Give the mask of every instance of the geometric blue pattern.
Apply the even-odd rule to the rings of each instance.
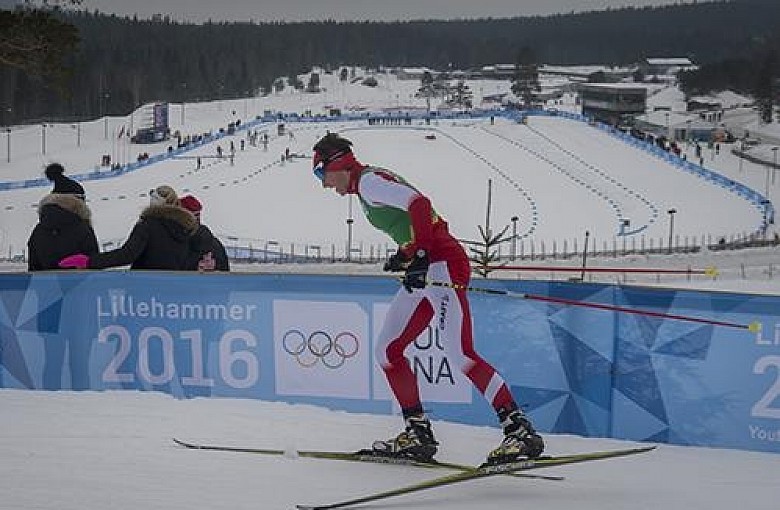
[[[512,390],[530,404],[526,410],[533,413],[565,393],[565,399],[557,417],[548,428],[550,432],[607,435],[615,428],[635,439],[655,441],[666,441],[673,437],[676,444],[686,444],[687,440],[673,432],[666,400],[676,395],[664,393],[656,367],[658,360],[667,357],[680,359],[687,363],[706,361],[717,327],[699,323],[683,323],[649,315],[626,314],[547,303],[550,339],[556,347],[560,369],[565,376],[565,389],[547,390],[526,385],[512,385]],[[614,304],[623,307],[671,314],[680,294],[675,291],[628,290],[624,288],[596,285],[576,285],[553,283],[546,288],[532,287],[533,292],[593,303]],[[637,426],[626,429],[615,425],[612,406],[619,400],[619,411]],[[611,353],[594,332],[605,331]],[[609,423],[605,426],[599,421],[602,416],[608,416]],[[728,308],[722,301],[715,299],[721,309]]]
[[[617,351],[621,354],[615,365],[615,377],[614,388],[658,420],[668,424],[668,420],[663,400],[663,396],[658,383],[652,361],[652,353],[645,347],[619,340]]]
[[[665,344],[661,345],[653,351],[658,354],[663,354],[704,361],[707,357],[714,331],[714,327],[710,325],[704,325],[698,327],[694,330],[671,339],[667,338]]]
[[[684,444],[722,446],[780,452],[780,441],[759,439],[777,436],[777,420],[752,416],[756,406],[767,415],[780,411],[780,399],[772,392],[780,378],[774,332],[780,321],[780,297],[557,282],[490,279],[473,285],[645,311],[740,324],[759,320],[765,328],[763,341],[744,329],[519,298],[473,294],[471,298],[478,352],[497,366],[519,403],[541,431]],[[314,296],[323,301],[357,302],[363,311],[388,301],[398,287],[387,278],[302,275],[212,275],[208,286],[188,275],[167,273],[0,274],[0,387],[90,389],[115,388],[165,391],[183,397],[219,395],[317,404],[358,412],[386,412],[385,400],[291,398],[278,394],[269,374],[274,374],[272,302],[289,296]],[[121,345],[116,337],[98,345],[98,331],[115,320],[96,312],[96,295],[105,307],[112,292],[125,292],[168,303],[229,304],[229,297],[245,293],[256,307],[257,317],[243,324],[258,342],[256,351],[262,375],[256,388],[228,387],[220,378],[213,387],[186,383],[194,375],[190,348],[193,330],[209,341],[203,359],[210,378],[224,373],[242,381],[244,364],[230,352],[217,352],[219,338],[234,325],[226,323],[124,316],[120,321],[134,332],[118,370],[105,370]],[[139,330],[164,327],[174,340],[171,383],[160,384],[139,381]],[[472,404],[445,400],[426,403],[437,418],[483,424],[496,422],[489,405],[476,398]],[[155,336],[144,359],[151,375],[165,371],[159,342]],[[105,373],[129,374],[131,378],[105,384]],[[225,371],[218,361],[235,360]],[[248,349],[238,340],[236,349]]]
[[[616,375],[614,389],[632,402],[648,415],[642,419],[634,419],[636,423],[653,420],[664,424],[664,428],[646,436],[636,438],[651,441],[673,441],[676,445],[688,442],[674,433],[675,424],[671,422],[668,399],[678,399],[680,395],[666,391],[661,387],[660,380],[665,380],[668,374],[663,371],[667,365],[665,357],[675,358],[688,366],[692,363],[700,363],[706,360],[716,329],[712,326],[699,323],[685,323],[644,315],[622,316],[616,346],[619,357],[616,361]],[[615,303],[633,308],[669,314],[685,315],[675,311],[676,300],[683,294],[675,291],[663,291],[650,292],[624,288]],[[701,314],[700,306],[697,315]]]
[[[610,403],[609,389],[611,385],[612,371],[612,363],[591,348],[584,342],[558,327],[553,325],[551,327],[553,339],[559,354],[570,392],[606,409]]]
[[[26,275],[18,278],[5,279],[0,293],[0,386],[2,386],[4,371],[14,378],[16,382],[26,388],[30,389],[34,387],[19,341],[19,333],[23,331],[33,331],[37,330],[37,324],[32,324],[28,320],[21,325],[17,324],[23,315],[25,301],[28,297],[27,293],[30,277]]]

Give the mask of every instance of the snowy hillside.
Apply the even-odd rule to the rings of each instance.
[[[399,171],[427,193],[459,239],[475,240],[485,220],[488,179],[492,182],[491,226],[495,231],[512,227],[518,232],[514,252],[524,254],[581,249],[585,231],[598,251],[625,246],[667,246],[671,235],[677,245],[750,235],[760,228],[764,212],[736,194],[676,168],[585,123],[557,118],[531,117],[526,126],[497,116],[393,125],[367,122],[287,122],[285,134],[279,137],[275,121],[237,132],[182,154],[117,177],[84,181],[98,238],[106,250],[119,245],[130,230],[139,211],[146,205],[148,189],[162,183],[197,195],[205,205],[204,220],[228,245],[303,252],[315,247],[325,253],[343,254],[350,233],[356,252],[383,254],[393,249],[388,240],[367,224],[355,203],[322,190],[311,175],[309,157],[313,143],[328,130],[338,130],[353,140],[359,160]],[[419,82],[379,73],[377,88],[338,80],[335,74],[322,74],[323,93],[314,94],[286,91],[266,97],[170,106],[171,128],[184,136],[212,132],[240,119],[245,124],[268,111],[327,116],[331,109],[383,116],[401,107],[418,111],[426,102],[414,96]],[[46,163],[60,161],[71,175],[98,170],[102,154],[121,164],[134,161],[139,152],[164,153],[172,141],[153,145],[131,145],[125,135],[140,124],[141,110],[133,115],[80,124],[15,127],[8,136],[11,152],[0,164],[4,182],[39,178]],[[6,259],[23,258],[26,240],[36,221],[35,205],[48,188],[0,190],[0,251]],[[664,257],[637,257],[591,261],[603,265],[703,267],[714,264],[737,277],[773,279],[773,248],[759,253],[761,261],[743,270],[743,253]],[[772,198],[778,185],[762,165],[738,160],[725,144],[719,151],[705,149],[705,166]],[[469,81],[477,106],[483,97],[508,91],[508,81]],[[269,134],[268,146],[248,144],[248,131]],[[226,154],[232,142],[236,152],[231,165],[231,158],[216,158],[218,145]],[[572,95],[554,108],[576,110]],[[283,163],[280,156],[288,150],[300,156]],[[693,160],[693,146],[684,147],[684,154]],[[11,270],[24,269],[24,264],[4,264]],[[513,243],[504,243],[502,253],[508,256]],[[351,233],[345,220],[354,217]],[[677,211],[671,226],[669,210]],[[254,266],[244,270],[270,270]]]

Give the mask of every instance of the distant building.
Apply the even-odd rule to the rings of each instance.
[[[727,110],[736,108],[751,107],[755,103],[752,99],[727,90],[704,96],[696,96],[692,97],[688,100],[687,107],[687,111],[712,111]]]
[[[486,79],[512,79],[516,73],[517,67],[515,64],[494,64],[492,65],[487,65],[482,67],[475,75]]]
[[[666,82],[672,82],[676,81],[676,77],[679,72],[693,70],[699,68],[688,58],[682,57],[680,58],[647,58],[639,63],[639,70],[646,76],[645,80],[650,80]]]
[[[504,102],[504,100],[508,94],[507,92],[502,92],[504,93],[488,94],[483,96],[482,99],[483,102],[490,102],[500,104]]]
[[[717,125],[696,115],[678,112],[658,110],[635,117],[633,127],[642,132],[651,134],[655,137],[663,137],[670,140],[683,141],[699,141],[708,142],[716,138]]]
[[[431,76],[435,78],[438,74],[438,72],[428,68],[424,67],[408,67],[404,68],[399,68],[396,73],[398,80],[421,80],[425,73],[427,72],[431,74]]]
[[[572,81],[585,82],[596,73],[601,73],[605,79],[604,82],[618,82],[623,81],[627,78],[632,76],[636,69],[636,66],[630,67],[617,67],[602,65],[580,65],[576,66],[546,65],[540,65],[539,71],[541,75],[556,76],[565,77]]]
[[[647,98],[647,90],[644,86],[633,84],[582,83],[578,85],[583,114],[594,119],[613,125],[621,124],[627,116],[632,116],[645,113]]]

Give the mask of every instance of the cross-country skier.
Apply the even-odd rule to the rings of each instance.
[[[470,267],[468,257],[459,242],[449,233],[446,221],[435,212],[428,198],[395,173],[382,168],[361,164],[353,155],[351,142],[335,133],[329,133],[314,145],[313,171],[325,188],[332,188],[340,195],[352,194],[358,197],[369,222],[378,229],[388,234],[400,247],[384,266],[385,271],[404,271],[402,284],[391,305],[380,333],[375,353],[402,411],[406,429],[394,438],[375,442],[371,448],[377,455],[400,456],[430,460],[437,451],[437,442],[421,403],[417,381],[403,350],[422,333],[436,314],[436,325],[443,343],[458,345],[462,353],[459,367],[495,409],[504,433],[502,444],[488,454],[488,463],[510,462],[522,457],[538,457],[544,449],[543,439],[534,429],[528,418],[518,407],[501,375],[474,351],[470,308],[465,288],[469,285]],[[427,274],[434,280],[451,286],[427,286]]]

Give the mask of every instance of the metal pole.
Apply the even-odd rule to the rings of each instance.
[[[186,83],[182,83],[182,88],[184,89],[184,93],[182,97],[181,110],[181,125],[184,126],[185,120],[185,103],[186,89],[187,85]]]
[[[352,225],[354,221],[352,218],[348,218],[346,221],[348,228],[347,248],[346,259],[347,261],[351,261],[352,241]]]
[[[346,260],[351,262],[352,240],[352,225],[354,221],[353,219],[352,200],[352,196],[351,193],[348,197],[348,217],[346,221],[348,228],[348,233],[346,251]]]
[[[673,241],[674,219],[674,215],[677,211],[673,208],[668,210],[668,214],[670,215],[670,226],[669,237],[668,252],[671,254],[673,250]]]
[[[519,218],[517,216],[513,216],[511,219],[513,226],[512,244],[511,259],[514,260],[516,259],[516,254],[517,232],[517,222]]]
[[[42,154],[44,154],[45,156],[46,150],[45,131],[46,125],[44,124],[46,123],[42,124]]]
[[[586,266],[588,246],[589,244],[588,240],[590,235],[589,231],[585,231],[585,240],[584,244],[582,264],[581,281],[584,281]]]
[[[104,137],[107,141],[108,137],[108,129],[107,106],[107,101],[110,96],[108,93],[105,93],[103,97],[104,97],[103,105],[104,127]]]
[[[769,196],[770,176],[770,169],[768,166],[766,169],[766,179],[765,192],[765,196],[768,200]]]
[[[740,144],[739,165],[739,172],[741,173],[743,169],[744,151],[744,139],[743,139]]]
[[[10,163],[11,161],[10,152],[11,154],[11,145],[10,136],[11,132],[10,123],[11,123],[10,119],[10,115],[12,111],[12,108],[7,108],[3,111],[8,114],[5,120],[7,125],[6,129],[7,137],[7,162]]]

